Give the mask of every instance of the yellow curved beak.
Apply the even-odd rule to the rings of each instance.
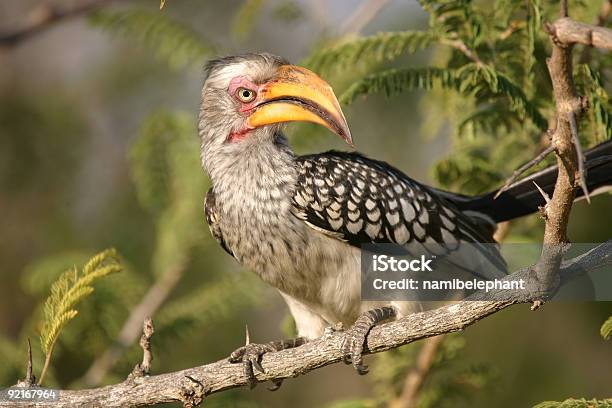
[[[344,139],[348,144],[352,145],[351,134],[337,99],[330,85],[311,71],[301,67],[290,65],[284,65],[279,68],[278,78],[260,87],[257,104],[247,121],[248,126],[254,128],[277,123],[297,121],[303,121],[316,123],[326,127]]]

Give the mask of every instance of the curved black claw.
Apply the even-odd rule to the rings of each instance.
[[[347,330],[345,339],[342,345],[343,360],[345,364],[352,364],[358,374],[363,375],[368,373],[368,366],[363,364],[363,353],[367,335],[373,326],[380,322],[395,316],[397,312],[391,307],[380,307],[382,308],[373,309],[366,312],[359,317],[351,328]]]
[[[268,390],[273,392],[278,390],[282,385],[283,384],[283,380],[281,379],[274,379],[270,381],[274,384],[271,386],[266,388],[268,389]]]
[[[257,382],[254,371],[255,369],[263,374],[265,371],[261,364],[261,358],[266,353],[279,351],[300,346],[306,342],[305,338],[300,337],[293,339],[278,341],[274,341],[264,344],[250,343],[250,337],[247,326],[246,333],[246,344],[232,352],[227,360],[231,363],[237,363],[242,362],[249,387],[252,389],[256,386]],[[275,391],[279,389],[282,384],[283,379],[272,379],[273,385],[267,389],[271,391]]]
[[[277,351],[268,344],[262,344],[250,343],[237,349],[231,353],[228,359],[229,363],[238,363],[242,362],[244,368],[244,372],[248,382],[248,384],[251,389],[255,387],[257,383],[254,371],[255,369],[263,374],[264,370],[260,362],[263,355],[268,352]]]
[[[364,375],[368,373],[368,366],[363,364],[363,359],[362,355],[367,334],[370,328],[368,326],[367,330],[359,330],[356,326],[347,331],[347,339],[342,343],[343,361],[344,363],[353,365],[358,374]]]

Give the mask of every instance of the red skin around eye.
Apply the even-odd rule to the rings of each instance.
[[[228,92],[240,102],[241,104],[240,112],[247,112],[253,109],[257,102],[258,98],[256,97],[252,102],[246,103],[241,101],[236,98],[236,91],[240,88],[245,88],[254,91],[258,96],[260,86],[256,85],[244,76],[238,76],[231,80],[228,88]]]
[[[240,88],[245,88],[254,91],[258,96],[260,87],[244,76],[237,76],[230,81],[228,89],[229,94],[233,96],[240,104],[240,113],[246,114],[254,108],[259,100],[257,96],[252,102],[246,103],[239,100],[236,96],[236,91]],[[246,138],[252,129],[245,127],[231,132],[228,138],[228,142],[236,142]]]

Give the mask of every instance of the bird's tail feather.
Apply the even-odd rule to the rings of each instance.
[[[463,211],[471,211],[485,214],[497,222],[505,221],[520,217],[537,211],[539,207],[545,205],[545,200],[534,184],[534,182],[545,192],[552,197],[557,176],[557,166],[551,166],[516,182],[495,199],[496,191],[473,197],[443,192],[445,197],[456,204]],[[609,140],[585,152],[586,183],[591,196],[612,189],[612,140]],[[581,188],[576,189],[576,199],[583,198],[584,194]]]

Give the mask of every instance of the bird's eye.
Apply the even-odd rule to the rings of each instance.
[[[237,97],[241,102],[246,103],[252,102],[255,98],[256,97],[256,93],[252,90],[245,88],[238,88],[236,92]]]

